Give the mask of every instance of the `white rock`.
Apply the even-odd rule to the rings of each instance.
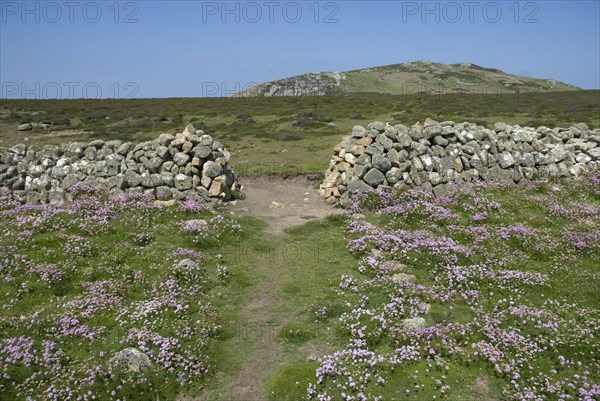
[[[414,317],[416,318],[403,319],[400,325],[404,328],[422,328],[426,327],[426,321],[424,318],[420,317]]]

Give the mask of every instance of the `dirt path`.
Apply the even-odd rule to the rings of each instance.
[[[264,220],[269,224],[267,232],[271,234],[281,235],[286,228],[303,224],[310,220],[323,218],[333,213],[335,209],[324,202],[314,187],[314,183],[309,181],[303,176],[299,176],[286,179],[269,176],[260,176],[253,178],[247,178],[242,181],[246,198],[230,208],[236,215],[250,215]]]
[[[243,181],[246,198],[230,209],[238,215],[250,215],[264,220],[269,224],[266,232],[279,237],[274,241],[285,241],[282,237],[286,228],[304,224],[309,220],[325,218],[336,210],[325,203],[316,190],[313,183],[301,176],[284,179],[277,177],[261,176]],[[264,392],[264,380],[285,362],[281,358],[281,348],[275,341],[274,336],[276,328],[268,323],[276,320],[280,326],[285,323],[275,310],[280,303],[286,301],[281,299],[280,290],[281,281],[273,279],[273,275],[265,271],[261,281],[257,286],[262,291],[255,291],[249,303],[242,308],[243,316],[256,327],[260,333],[258,343],[251,344],[246,362],[241,368],[237,382],[230,391],[232,397],[231,401],[267,401]],[[278,266],[281,275],[292,266]]]
[[[290,300],[285,297],[282,287],[298,267],[286,260],[275,259],[250,263],[244,268],[258,281],[242,295],[246,300],[239,311],[244,323],[240,323],[239,332],[226,345],[231,353],[243,356],[243,362],[236,374],[217,377],[219,384],[217,389],[208,390],[203,396],[197,398],[179,397],[177,401],[267,401],[264,386],[267,378],[288,362],[279,343],[274,339],[278,328],[293,320],[297,317],[280,311],[283,305]],[[249,215],[265,220],[268,224],[266,231],[275,250],[287,246],[292,239],[283,232],[286,228],[304,224],[310,220],[323,218],[335,212],[336,209],[324,203],[313,184],[304,177],[296,177],[289,179],[262,176],[257,178],[242,180],[246,199],[238,201],[235,206],[230,206],[230,210],[239,216]]]

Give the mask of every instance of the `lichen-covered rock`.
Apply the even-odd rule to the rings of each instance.
[[[424,318],[420,317],[416,317],[412,318],[404,319],[401,322],[401,327],[406,328],[425,328],[426,326],[426,321]]]
[[[129,372],[134,373],[145,372],[152,369],[152,364],[148,356],[144,353],[136,348],[127,348],[116,353],[110,361],[111,366],[121,368]]]
[[[376,187],[384,182],[385,178],[384,174],[376,168],[372,168],[372,169],[368,171],[365,175],[363,179],[366,183],[372,187]]]
[[[373,188],[372,187],[361,180],[353,180],[355,181],[350,181],[347,186],[347,190],[352,193],[359,192],[368,192],[373,190]]]
[[[212,161],[208,161],[204,164],[203,171],[203,175],[204,175],[210,178],[215,178],[220,175],[221,175],[222,171],[223,170],[221,165]]]

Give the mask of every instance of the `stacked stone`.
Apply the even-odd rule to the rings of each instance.
[[[68,189],[78,182],[83,182],[110,193],[144,193],[154,199],[163,200],[172,199],[183,200],[190,198],[205,202],[230,199],[232,191],[239,190],[237,178],[229,163],[230,154],[222,144],[189,124],[184,131],[175,135],[163,134],[155,140],[140,143],[96,140],[88,143],[70,143],[59,146],[51,145],[40,146],[19,144],[8,149],[0,148],[0,186],[8,187],[28,203],[49,203],[59,205],[72,199]]]
[[[424,124],[418,123],[411,127],[400,124],[394,126],[378,121],[370,123],[367,127],[355,126],[350,135],[334,148],[334,154],[319,190],[328,203],[348,206],[351,193],[385,189],[417,187],[432,191],[439,198],[451,184],[498,178],[519,182],[523,179],[531,179],[538,174],[561,176],[577,176],[600,166],[600,130],[589,130],[586,124],[580,123],[567,128],[527,127],[511,126],[499,121],[492,130],[472,123],[438,122],[427,118]]]

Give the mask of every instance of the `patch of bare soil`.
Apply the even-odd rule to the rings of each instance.
[[[481,376],[476,379],[474,387],[477,392],[482,396],[481,401],[500,401],[496,399],[496,398],[492,396],[491,391],[489,384],[489,379],[485,376]]]
[[[236,205],[229,208],[237,215],[250,215],[265,220],[268,224],[267,232],[276,235],[281,235],[286,228],[303,224],[312,219],[322,219],[335,212],[335,208],[326,204],[315,188],[313,183],[302,176],[291,177],[286,179],[280,177],[266,176],[242,179],[241,181],[246,199],[238,201]]]

